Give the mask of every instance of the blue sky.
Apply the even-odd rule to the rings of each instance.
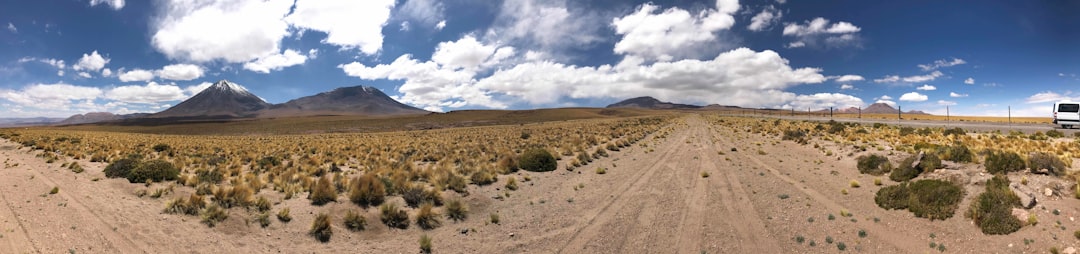
[[[877,101],[943,115],[948,105],[952,114],[1004,116],[1011,105],[1013,116],[1048,116],[1053,100],[1080,100],[1080,56],[1080,1],[690,1],[448,0],[229,0],[171,0],[149,1],[97,0],[0,1],[0,117],[64,117],[78,113],[105,111],[117,113],[156,112],[178,103],[218,80],[226,79],[242,85],[273,104],[346,86],[370,85],[405,103],[434,111],[469,109],[524,109],[548,107],[601,106],[631,97],[648,96],[679,103],[732,105],[762,108],[793,108],[864,107]]]

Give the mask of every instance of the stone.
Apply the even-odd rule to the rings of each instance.
[[[1062,253],[1067,254],[1075,254],[1077,253],[1077,249],[1073,247],[1068,247],[1064,249]]]
[[[1029,209],[1035,206],[1037,202],[1036,196],[1029,191],[1025,190],[1026,188],[1022,186],[1014,184],[1010,184],[1010,189],[1019,197],[1021,205],[1024,209]],[[1026,218],[1021,219],[1026,221]]]
[[[1023,222],[1027,222],[1029,215],[1028,211],[1027,211],[1023,209],[1016,208],[1012,208],[1012,210],[1011,214]]]
[[[1044,195],[1048,197],[1053,196],[1054,192],[1052,189],[1048,188],[1044,188],[1043,193]]]

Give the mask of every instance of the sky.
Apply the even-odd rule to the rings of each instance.
[[[1050,116],[1053,101],[1080,100],[1080,1],[815,1],[803,0],[718,1],[424,0],[140,0],[0,0],[0,117],[61,117],[90,112],[136,113],[162,111],[222,79],[238,83],[272,104],[348,86],[373,86],[404,103],[431,111],[568,107],[601,107],[627,98],[647,96],[678,103],[806,110],[859,107],[880,103],[937,114],[995,116]]]

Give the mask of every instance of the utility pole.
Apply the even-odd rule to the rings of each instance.
[[[898,113],[898,121],[901,120],[902,120],[902,108],[899,104],[897,107]]]
[[[1009,105],[1008,108],[1008,120],[1010,128],[1011,128],[1012,124],[1011,126],[1011,105]]]
[[[858,118],[861,119],[861,107],[862,106],[858,107]]]
[[[830,107],[829,110],[829,116],[831,120],[833,117],[833,107]]]
[[[946,105],[947,115],[946,122],[949,122],[950,120],[950,116],[949,107],[950,106]]]

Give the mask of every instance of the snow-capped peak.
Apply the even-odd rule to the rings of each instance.
[[[235,83],[230,82],[226,80],[222,80],[215,83],[212,88],[225,92],[231,91],[235,93],[241,93],[239,94],[249,93],[247,89]]]

